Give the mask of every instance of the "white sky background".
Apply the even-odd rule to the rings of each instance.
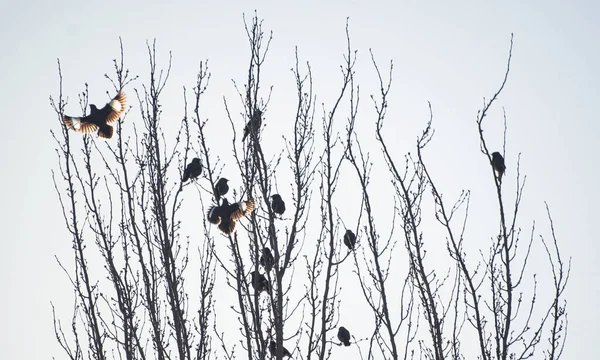
[[[526,238],[533,220],[543,232],[548,226],[543,201],[551,207],[563,257],[573,257],[573,267],[567,291],[569,330],[564,359],[598,357],[599,313],[596,294],[600,293],[598,245],[593,227],[598,215],[596,147],[599,125],[595,106],[599,95],[598,5],[581,1],[571,5],[555,1],[517,2],[490,5],[460,3],[372,2],[368,6],[356,1],[331,2],[303,1],[301,5],[284,5],[279,2],[227,2],[229,6],[180,1],[177,5],[147,1],[137,5],[105,2],[100,5],[77,2],[6,3],[0,13],[0,97],[4,113],[4,136],[0,146],[6,170],[1,178],[3,250],[0,254],[0,282],[3,294],[0,300],[0,359],[33,359],[65,356],[54,340],[50,302],[57,304],[64,321],[70,320],[73,293],[54,256],[71,265],[71,238],[67,235],[49,170],[56,167],[55,145],[48,129],[59,129],[56,117],[48,103],[48,95],[58,95],[57,57],[62,61],[64,92],[70,99],[67,113],[78,114],[77,93],[89,82],[91,103],[102,104],[111,85],[102,75],[112,72],[112,59],[118,56],[118,36],[123,37],[126,66],[141,77],[132,87],[146,80],[148,59],[145,41],[157,38],[159,66],[166,66],[169,49],[173,54],[172,75],[163,96],[165,115],[177,126],[182,116],[182,85],[192,89],[200,60],[208,59],[212,79],[204,103],[204,116],[212,120],[224,119],[223,95],[238,113],[241,109],[230,79],[244,83],[248,64],[248,47],[241,14],[251,18],[255,8],[274,38],[263,72],[263,85],[274,85],[274,94],[264,119],[276,145],[295,112],[295,83],[290,69],[294,63],[294,46],[298,46],[301,63],[311,62],[318,103],[329,107],[340,86],[339,68],[345,48],[345,20],[349,16],[352,45],[358,51],[357,80],[361,87],[362,116],[373,116],[369,95],[379,90],[367,50],[372,48],[383,71],[391,58],[395,65],[386,135],[397,140],[397,157],[414,149],[414,141],[428,119],[427,100],[432,103],[436,135],[426,154],[443,193],[453,200],[461,189],[472,189],[472,205],[479,216],[489,215],[491,219],[472,217],[470,248],[474,253],[493,236],[497,217],[493,183],[486,159],[480,152],[475,119],[483,97],[488,98],[496,91],[504,75],[511,32],[515,34],[512,67],[507,85],[486,122],[486,136],[492,149],[502,146],[502,106],[507,111],[508,129],[506,191],[514,190],[516,159],[521,152],[521,172],[528,175],[521,224]],[[342,305],[342,320],[354,335],[365,337],[370,333],[371,319],[361,320],[349,305]],[[545,277],[545,254],[532,256],[532,270]],[[443,237],[437,250],[432,239],[427,244],[432,256],[446,257]],[[374,155],[379,153],[367,124],[362,135]],[[333,359],[358,358],[354,348],[340,349]],[[356,207],[360,200],[340,197],[338,208]],[[197,215],[192,203],[186,203],[184,220],[192,221]],[[353,287],[353,275],[341,278],[344,289]],[[128,91],[130,104],[137,106],[133,90]],[[135,108],[126,120],[140,120]],[[280,192],[284,192],[286,182],[280,182]],[[388,228],[380,223],[384,238]],[[369,330],[360,334],[361,324]]]

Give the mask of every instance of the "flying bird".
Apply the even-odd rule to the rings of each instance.
[[[265,276],[256,271],[252,271],[251,274],[252,279],[251,284],[254,290],[259,293],[265,291],[269,293],[271,293],[271,286]]]
[[[270,249],[268,247],[264,247],[262,250],[262,254],[259,260],[260,264],[264,268],[267,273],[270,272],[274,265],[275,261]]]
[[[343,239],[344,244],[351,250],[355,250],[354,249],[356,242],[356,237],[354,233],[350,230],[346,230],[346,232]]]
[[[350,334],[348,330],[344,327],[342,326],[339,328],[337,336],[340,341],[341,342],[346,346],[350,346]]]
[[[227,183],[229,180],[225,178],[220,178],[216,183],[214,189],[215,194],[217,198],[219,198],[227,193],[229,189],[229,187]]]
[[[272,357],[275,357],[276,355],[276,344],[275,342],[271,340],[269,347],[269,350]],[[282,345],[282,353],[283,357],[291,357],[291,353],[284,347]]]
[[[272,202],[271,206],[272,204],[273,211],[277,214],[282,215],[285,211],[285,202],[284,202],[279,194],[275,194],[271,196]]]
[[[196,178],[201,174],[202,170],[202,165],[199,158],[194,158],[191,163],[188,164],[183,174],[182,181],[183,182],[185,182],[190,179],[194,179]]]
[[[262,111],[258,109],[254,112],[254,113],[251,119],[246,125],[243,132],[242,142],[245,141],[246,137],[252,132],[252,133],[257,135],[259,129],[260,129],[262,121]]]
[[[225,197],[220,206],[213,205],[208,211],[207,216],[208,221],[218,226],[221,231],[228,235],[233,233],[235,229],[237,221],[251,213],[255,208],[255,204],[254,200],[250,199],[246,201],[242,201],[230,204]]]
[[[107,139],[112,138],[114,131],[113,124],[122,116],[126,108],[126,95],[120,90],[117,95],[108,103],[103,108],[99,109],[93,104],[90,104],[90,114],[84,117],[74,117],[63,115],[63,121],[66,127],[77,132],[88,134],[98,131],[98,136]]]
[[[499,178],[500,181],[506,169],[505,162],[503,156],[498,152],[493,152],[492,155],[492,160],[491,162],[493,167],[497,173]]]

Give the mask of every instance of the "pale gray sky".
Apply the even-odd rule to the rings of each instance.
[[[573,256],[573,269],[567,290],[569,330],[564,359],[598,357],[600,311],[596,297],[600,290],[598,244],[593,225],[598,217],[597,169],[594,165],[599,124],[595,107],[599,97],[598,4],[591,1],[564,2],[558,1],[457,2],[373,1],[368,4],[356,1],[305,1],[288,4],[277,1],[232,1],[211,5],[199,1],[163,2],[158,1],[89,3],[36,1],[5,4],[0,14],[0,77],[3,83],[0,92],[6,125],[0,146],[6,169],[1,180],[3,245],[0,258],[2,297],[0,301],[0,359],[37,359],[64,356],[53,336],[50,300],[57,304],[65,322],[71,315],[72,291],[54,256],[71,265],[71,240],[66,232],[49,172],[57,162],[50,130],[59,128],[47,97],[58,93],[56,57],[62,61],[65,95],[70,96],[69,113],[78,111],[75,95],[89,82],[91,102],[100,103],[110,85],[103,75],[112,71],[112,59],[118,56],[118,36],[124,40],[126,66],[145,80],[148,60],[145,41],[157,38],[159,61],[166,65],[169,50],[173,51],[173,72],[164,96],[166,113],[178,120],[182,115],[181,88],[193,86],[199,61],[208,59],[212,78],[205,102],[215,106],[205,110],[207,118],[224,118],[223,96],[240,108],[230,79],[243,83],[248,61],[248,47],[241,14],[251,17],[255,8],[275,37],[263,73],[263,84],[273,84],[275,93],[265,117],[273,132],[286,129],[284,120],[295,112],[293,80],[294,46],[298,46],[301,61],[311,61],[318,101],[330,104],[339,83],[339,67],[345,47],[344,23],[349,16],[352,46],[360,51],[356,70],[365,114],[372,112],[368,95],[378,91],[367,49],[372,48],[382,68],[393,58],[395,67],[388,122],[390,136],[396,136],[399,155],[413,149],[415,139],[428,119],[427,100],[432,103],[436,136],[427,153],[444,189],[451,198],[464,188],[473,190],[473,207],[493,201],[493,189],[486,161],[479,151],[475,119],[483,97],[489,98],[500,84],[504,73],[511,32],[515,34],[512,67],[508,84],[487,121],[487,137],[493,147],[501,146],[501,118],[503,106],[508,118],[507,191],[514,188],[514,172],[517,154],[522,153],[521,171],[528,175],[521,226],[526,234],[533,220],[542,228],[547,224],[543,201],[547,201],[552,211],[563,256]],[[483,242],[494,234],[482,225],[488,220],[471,220],[471,231]],[[540,273],[547,271],[543,256],[534,256],[531,270]],[[363,137],[372,144],[371,152],[378,152],[371,132]],[[350,348],[335,358],[357,358]],[[353,315],[351,330],[360,328],[361,319]],[[480,212],[494,215],[495,204]],[[471,251],[480,248],[473,238]],[[353,310],[342,307],[342,317]],[[129,122],[140,118],[132,112]],[[132,89],[129,103],[135,106]]]

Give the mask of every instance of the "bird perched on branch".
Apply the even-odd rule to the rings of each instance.
[[[251,133],[258,135],[258,130],[259,132],[262,122],[262,111],[258,109],[257,108],[251,119],[246,125],[243,132],[242,142],[245,141],[246,137]]]
[[[275,194],[271,196],[272,203],[271,203],[273,211],[277,214],[282,215],[285,211],[286,210],[285,206],[285,202],[284,202],[279,194]]]
[[[252,271],[251,274],[252,279],[251,284],[254,290],[259,293],[265,291],[269,293],[271,293],[271,286],[265,276],[256,271]]]
[[[98,131],[98,136],[107,139],[112,138],[114,131],[113,125],[123,114],[126,107],[126,95],[120,90],[117,95],[108,103],[103,108],[99,109],[93,104],[90,104],[90,114],[84,117],[74,117],[63,115],[63,121],[66,127],[77,132],[88,134]]]
[[[350,346],[350,334],[348,330],[344,327],[342,326],[339,328],[337,336],[340,341],[341,342],[346,346]]]
[[[503,156],[498,152],[493,152],[492,155],[492,160],[491,162],[493,167],[497,173],[498,175],[499,180],[501,181],[503,175],[506,169],[505,162]]]
[[[220,206],[213,206],[208,210],[207,217],[208,221],[218,226],[221,231],[228,235],[233,233],[235,229],[237,221],[249,214],[255,209],[255,204],[254,200],[250,199],[246,201],[242,201],[231,204],[224,198]]]
[[[202,171],[202,166],[201,162],[199,158],[194,158],[191,163],[189,163],[184,171],[182,179],[182,182],[185,182],[190,179],[194,179],[198,177],[200,175]]]
[[[356,241],[356,237],[354,233],[350,230],[346,230],[346,232],[343,239],[344,244],[351,250],[354,250],[355,245]]]
[[[268,247],[264,247],[262,250],[262,255],[261,255],[259,260],[260,264],[264,268],[267,273],[271,271],[274,265],[275,261],[270,249]]]
[[[272,357],[275,357],[276,355],[276,344],[275,342],[271,340],[269,347],[269,350]],[[283,357],[291,357],[291,354],[285,347],[281,346],[283,347],[282,352]]]
[[[227,193],[229,189],[229,187],[227,183],[229,180],[225,178],[220,178],[216,183],[214,187],[214,191],[217,198],[219,198]]]

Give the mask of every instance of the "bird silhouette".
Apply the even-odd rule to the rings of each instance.
[[[265,276],[256,271],[252,271],[251,274],[252,279],[251,284],[254,290],[259,293],[265,291],[269,293],[271,293],[271,286]]]
[[[264,268],[267,273],[270,272],[274,265],[275,261],[270,249],[268,247],[264,247],[262,250],[262,255],[261,255],[259,260],[260,264]]]
[[[351,250],[354,250],[355,245],[356,241],[356,237],[354,233],[350,230],[346,230],[346,232],[343,239],[344,244]]]
[[[272,201],[272,205],[273,211],[277,214],[282,215],[285,211],[286,210],[285,206],[285,202],[284,202],[279,194],[275,194],[271,196]]]
[[[348,330],[344,327],[342,326],[339,328],[337,336],[340,341],[341,342],[346,346],[350,346],[350,334]]]
[[[275,357],[276,355],[276,344],[275,342],[271,340],[269,347],[269,350],[272,357]],[[283,357],[291,357],[291,353],[284,347],[282,345],[282,353]]]
[[[194,179],[196,178],[201,174],[202,170],[202,165],[199,158],[194,158],[191,163],[189,163],[184,171],[182,179],[182,182],[185,182],[190,179]]]
[[[126,106],[126,95],[120,90],[117,95],[108,103],[103,108],[99,109],[93,104],[90,104],[90,114],[84,117],[75,117],[63,115],[63,121],[66,127],[77,132],[88,134],[98,131],[98,136],[107,139],[112,138],[114,131],[112,124],[116,122],[124,113]]]
[[[503,175],[506,169],[505,162],[503,156],[498,152],[493,152],[492,155],[492,160],[491,162],[493,167],[497,173],[498,175],[499,180],[501,181]]]
[[[251,119],[246,125],[243,132],[242,142],[245,141],[246,137],[251,133],[258,135],[258,132],[261,126],[262,122],[262,111],[258,109],[254,112],[254,113]]]
[[[251,199],[230,204],[224,197],[220,206],[215,205],[209,208],[207,215],[208,221],[218,226],[221,231],[228,235],[233,233],[235,229],[237,221],[249,214],[255,209],[255,202]]]
[[[229,189],[229,187],[227,183],[229,180],[225,178],[220,178],[216,183],[214,189],[215,194],[217,198],[219,198],[227,193]]]

